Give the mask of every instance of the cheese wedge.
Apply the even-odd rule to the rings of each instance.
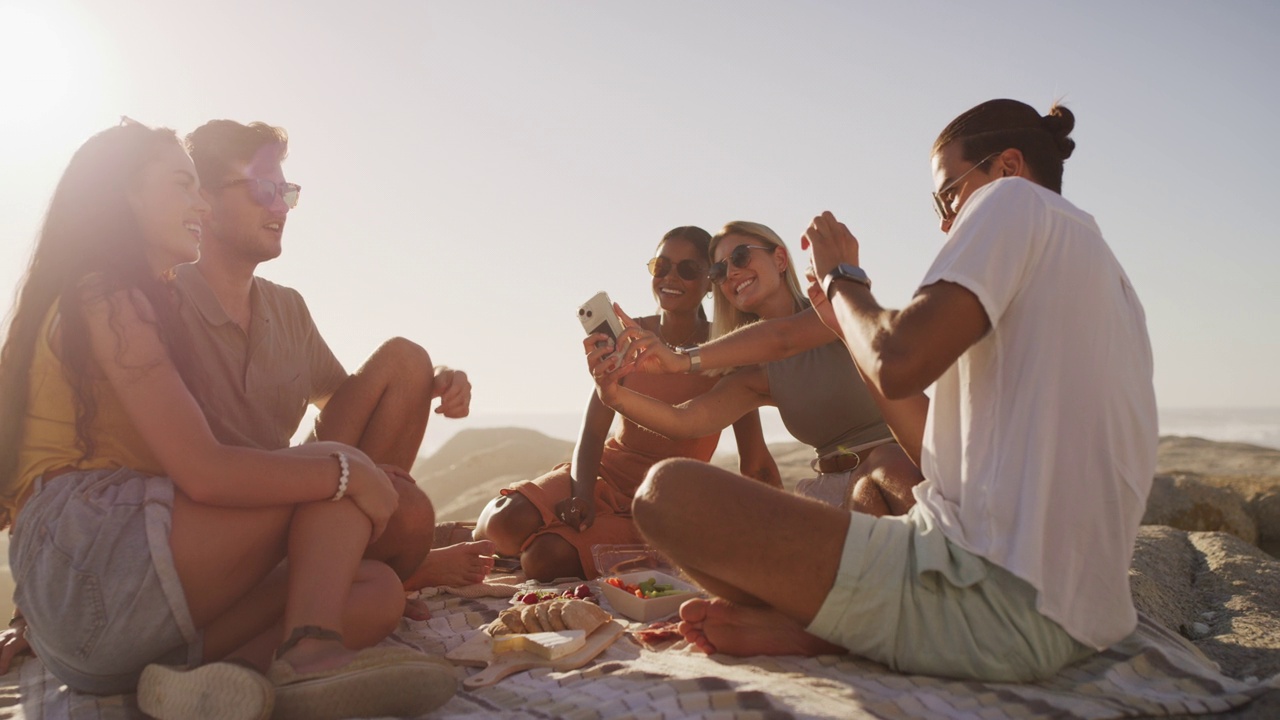
[[[518,634],[494,636],[492,642],[492,653],[497,654],[507,652],[521,651],[525,649],[525,641],[526,635]]]
[[[545,632],[524,635],[525,651],[549,660],[554,660],[570,654],[584,647],[586,643],[586,633],[582,630],[563,630],[565,631]]]

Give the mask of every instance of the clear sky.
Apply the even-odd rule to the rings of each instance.
[[[1044,110],[1059,98],[1077,114],[1077,150],[1066,166],[1064,195],[1095,216],[1145,302],[1156,359],[1156,390],[1162,407],[1280,406],[1280,235],[1277,231],[1280,99],[1280,4],[1273,2],[754,2],[353,2],[0,0],[0,288],[8,307],[57,178],[76,146],[123,115],[186,133],[209,119],[261,120],[286,127],[292,139],[285,174],[305,189],[285,231],[285,256],[260,268],[262,276],[300,289],[337,356],[352,369],[383,339],[402,334],[426,346],[435,360],[470,372],[476,412],[576,412],[590,391],[574,309],[597,290],[606,290],[634,315],[654,308],[645,264],[665,230],[686,223],[714,230],[731,219],[752,219],[775,228],[798,254],[798,238],[814,215],[829,208],[860,237],[863,263],[884,305],[904,305],[943,241],[930,206],[929,145],[951,117],[988,98],[1014,97]]]

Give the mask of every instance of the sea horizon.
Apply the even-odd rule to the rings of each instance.
[[[1159,432],[1161,436],[1191,436],[1219,442],[1241,442],[1280,450],[1280,407],[1261,407],[1257,408],[1160,408],[1159,413]],[[572,442],[576,440],[582,414],[565,412],[479,412],[466,418],[454,420],[433,415],[420,455],[427,457],[439,450],[449,439],[462,430],[509,427],[532,429],[551,437]],[[794,441],[773,408],[765,408],[760,411],[765,439],[769,444]],[[733,453],[735,448],[731,435],[724,435],[719,453]]]

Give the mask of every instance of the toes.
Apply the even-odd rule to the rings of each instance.
[[[687,601],[682,604],[679,609],[679,616],[683,622],[695,624],[701,623],[706,620],[709,603],[706,599],[696,598]]]

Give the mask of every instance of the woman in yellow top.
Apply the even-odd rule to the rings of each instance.
[[[216,188],[201,190],[193,164],[171,130],[150,128],[128,120],[91,138],[76,152],[57,186],[18,297],[0,360],[0,527],[11,526],[10,560],[21,618],[3,644],[28,643],[52,674],[75,690],[106,695],[137,690],[141,709],[158,718],[269,718],[313,718],[426,713],[454,693],[453,674],[427,656],[401,649],[370,648],[394,630],[405,602],[398,578],[382,563],[361,560],[366,547],[383,529],[398,500],[389,480],[360,450],[334,443],[315,443],[274,453],[218,444],[189,388],[200,385],[164,278],[172,267],[197,259],[202,222],[209,209],[203,193],[240,193],[251,203],[250,185],[274,189],[272,204],[283,220],[299,189],[280,178],[228,177]]]

